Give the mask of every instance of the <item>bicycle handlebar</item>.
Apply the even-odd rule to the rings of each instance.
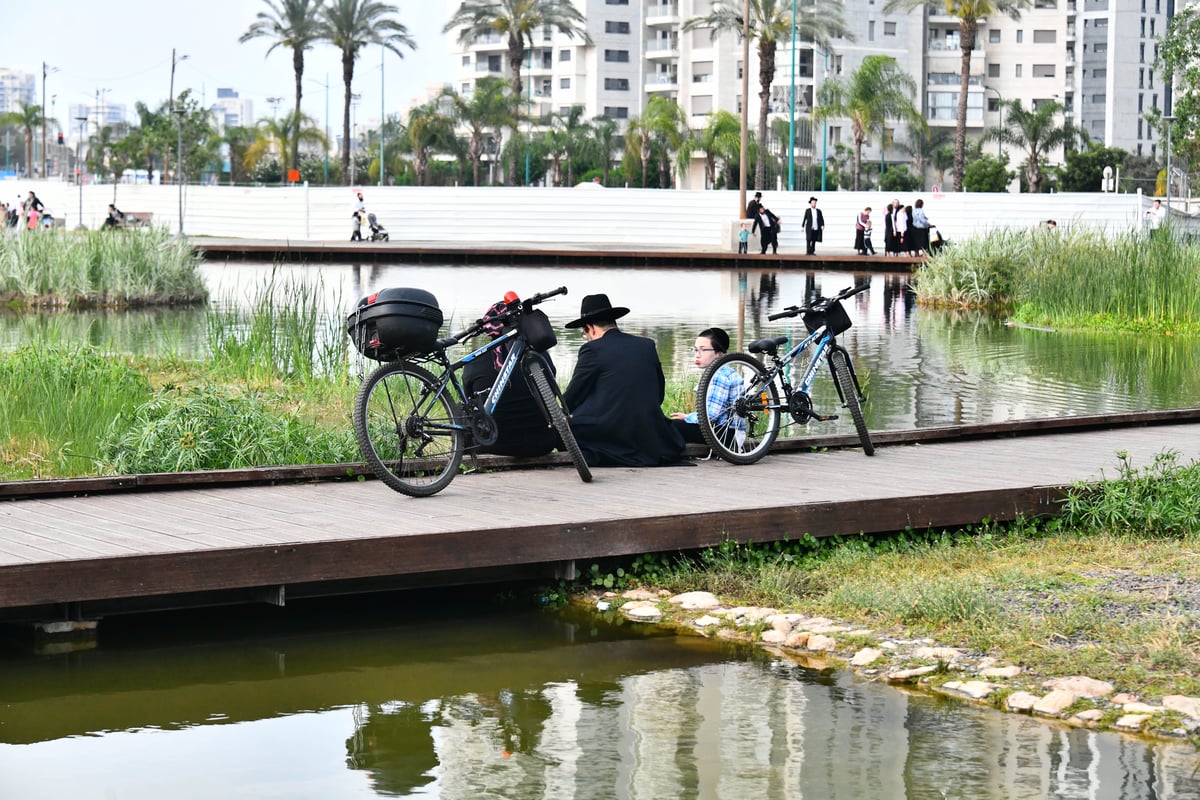
[[[830,303],[848,298],[869,289],[869,283],[858,286],[847,287],[831,298],[820,297],[803,306],[790,306],[777,313],[768,316],[768,321],[774,321],[785,318],[794,317],[804,313],[825,310]]]
[[[507,321],[519,312],[526,313],[532,310],[534,306],[550,298],[568,293],[567,287],[561,286],[548,292],[536,294],[522,301],[516,298],[508,301],[509,305],[505,311],[475,320],[471,327],[443,339],[438,340],[437,345],[443,349],[471,337],[479,334],[486,323],[497,321]]]

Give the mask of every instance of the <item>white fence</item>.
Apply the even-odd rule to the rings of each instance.
[[[612,189],[589,185],[577,188],[463,188],[363,187],[367,207],[388,230],[394,243],[460,243],[479,246],[577,246],[593,244],[610,246],[731,249],[733,226],[740,215],[737,191]],[[337,241],[349,238],[354,190],[346,187],[240,187],[184,185],[182,193],[183,229],[187,235],[282,240]],[[949,240],[961,240],[997,227],[1029,227],[1054,218],[1062,230],[1079,224],[1116,232],[1139,228],[1151,201],[1139,194],[1043,194],[924,193],[899,196],[907,204],[921,196],[930,219]],[[82,189],[65,183],[9,180],[0,182],[0,198],[13,202],[33,189],[55,216],[66,219],[67,228],[99,226],[111,201],[125,212],[153,212],[155,224],[179,230],[180,191],[176,186],[85,185]],[[893,198],[880,192],[836,192],[817,194],[826,222],[825,247],[851,249],[856,214],[871,205],[877,228],[881,232],[883,207]],[[781,248],[793,252],[804,244],[801,220],[810,195],[805,192],[764,192],[765,205],[782,218]],[[1190,229],[1197,218],[1175,213],[1172,220]]]

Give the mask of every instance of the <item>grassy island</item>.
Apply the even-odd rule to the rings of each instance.
[[[930,305],[981,308],[1011,315],[1015,321],[1029,325],[1081,330],[1088,329],[1171,335],[1200,335],[1200,247],[1179,242],[1165,230],[1150,236],[1133,233],[1110,236],[1095,230],[1052,231],[1039,229],[1032,231],[1001,230],[958,244],[929,259],[914,275],[919,303]]]
[[[164,228],[141,231],[69,231],[47,230],[0,237],[0,301],[12,307],[85,308],[91,307],[124,308],[160,305],[193,305],[205,302],[208,294],[198,270],[203,257],[194,252],[186,240],[172,236]]]

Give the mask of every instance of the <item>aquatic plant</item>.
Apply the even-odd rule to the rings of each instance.
[[[198,269],[203,257],[194,252],[186,240],[174,237],[162,229],[132,232],[93,231],[75,232],[49,230],[12,236],[0,236],[0,297],[17,306],[104,306],[121,307],[160,304],[192,304],[203,302],[208,296]]]

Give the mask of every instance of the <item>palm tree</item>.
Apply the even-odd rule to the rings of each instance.
[[[247,181],[250,170],[246,163],[246,156],[250,149],[259,138],[259,133],[256,128],[245,126],[226,126],[221,141],[228,147],[230,170],[230,185]]]
[[[912,159],[914,170],[923,182],[927,166],[931,164],[937,169],[941,169],[938,165],[938,152],[944,147],[951,144],[952,135],[949,129],[942,127],[930,128],[926,125],[918,128],[910,128],[907,140],[899,143],[897,148]],[[938,183],[942,182],[939,176]]]
[[[671,175],[671,156],[679,150],[687,136],[686,118],[682,109],[677,103],[661,95],[652,95],[648,101],[641,117],[630,121],[626,136],[626,154],[640,160],[642,178],[641,187],[647,186],[649,165],[652,155],[658,154],[659,182],[660,188],[669,188]]]
[[[454,143],[455,137],[452,119],[442,112],[437,101],[413,107],[409,112],[407,131],[413,155],[413,164],[418,186],[426,185],[428,177],[429,156],[436,152],[452,152],[455,148]]]
[[[607,186],[613,154],[623,148],[623,137],[615,120],[602,115],[594,118],[592,143],[595,150],[596,157],[602,161],[602,183]]]
[[[465,98],[452,91],[448,93],[454,105],[456,120],[467,128],[468,134],[466,158],[472,164],[473,186],[481,185],[482,162],[487,139],[486,135],[489,130],[500,130],[504,127],[516,124],[512,114],[513,106],[508,95],[508,84],[500,78],[488,75],[477,82],[469,98]]]
[[[759,60],[760,109],[758,125],[758,142],[767,142],[771,87],[776,73],[775,57],[779,42],[790,42],[792,34],[791,0],[749,0],[750,18],[750,38],[758,42],[757,49]],[[843,15],[843,4],[837,0],[798,0],[795,22],[797,38],[818,46],[823,52],[830,52],[830,42],[834,37],[854,41]],[[709,15],[686,20],[684,30],[711,28],[714,40],[725,31],[740,36],[743,30],[743,0],[716,0]],[[766,159],[760,159],[756,165],[755,181],[757,186],[764,186],[766,181]]]
[[[994,128],[985,132],[983,139],[1000,142],[1023,150],[1026,154],[1025,177],[1029,192],[1040,193],[1043,179],[1042,164],[1048,154],[1056,148],[1073,145],[1080,139],[1080,132],[1068,121],[1059,126],[1054,119],[1063,107],[1052,101],[1042,103],[1034,110],[1025,109],[1019,99],[1003,103],[1008,108],[1004,128]]]
[[[575,166],[578,161],[586,159],[592,147],[592,126],[583,116],[585,110],[582,105],[573,105],[567,109],[566,114],[556,114],[553,119],[554,128],[562,133],[564,155],[566,163],[566,185],[571,186],[575,185]]]
[[[286,178],[289,167],[297,166],[299,161],[289,161],[289,153],[298,153],[300,142],[309,143],[327,146],[327,140],[324,134],[315,124],[314,120],[305,114],[292,111],[278,119],[264,118],[257,123],[258,137],[246,150],[243,156],[243,162],[249,170],[265,155],[273,149],[278,149],[280,162],[281,178]]]
[[[965,165],[967,104],[970,81],[970,70],[971,56],[976,44],[979,24],[982,19],[1000,14],[1006,15],[1015,20],[1019,20],[1022,11],[1032,5],[1033,0],[888,0],[883,9],[885,14],[901,10],[907,11],[927,5],[933,11],[959,19],[959,44],[961,52],[960,81],[955,134],[954,191],[962,191],[963,172]]]
[[[507,36],[507,53],[512,79],[512,103],[519,104],[523,91],[521,71],[528,49],[533,46],[535,34],[546,28],[556,30],[572,38],[578,35],[585,43],[590,41],[584,29],[586,19],[570,0],[465,0],[443,28],[444,33],[459,28],[457,40],[463,46],[469,46],[479,38],[497,34]],[[509,182],[516,186],[516,151],[512,149]],[[519,116],[514,107],[514,118]]]
[[[882,136],[888,120],[904,121],[916,128],[926,127],[921,112],[913,105],[912,98],[917,88],[916,83],[890,56],[872,55],[864,58],[859,68],[846,79],[836,78],[827,80],[821,87],[819,104],[813,115],[820,120],[836,117],[850,119],[855,146],[853,190],[858,191],[860,187],[861,159],[862,146],[870,136],[877,134],[881,137],[881,151],[884,146]]]
[[[681,173],[686,170],[694,153],[698,151],[703,152],[705,160],[706,180],[706,188],[715,188],[717,181],[717,162],[719,158],[723,164],[727,187],[729,183],[729,165],[740,157],[740,119],[731,112],[724,110],[719,110],[709,117],[708,124],[700,131],[691,131],[680,147],[677,154],[677,166]]]
[[[322,9],[321,37],[341,50],[342,72],[344,87],[343,142],[349,142],[352,96],[352,85],[355,63],[363,47],[372,44],[378,44],[402,58],[401,45],[415,50],[416,46],[406,26],[393,17],[397,12],[397,7],[373,0],[330,0],[330,4]],[[350,181],[349,148],[342,147],[343,180]]]
[[[320,39],[321,13],[323,9],[323,0],[263,0],[270,12],[260,11],[256,16],[256,20],[239,38],[239,44],[258,38],[272,39],[266,55],[281,46],[292,49],[292,61],[295,80],[295,115],[301,114],[302,82],[304,70],[304,52]],[[298,165],[299,153],[299,140],[293,142],[291,162]]]
[[[26,151],[25,162],[26,175],[30,176],[34,175],[33,142],[34,130],[50,122],[45,119],[40,105],[26,103],[21,101],[18,110],[0,116],[0,123],[17,127],[23,130],[24,134]]]

